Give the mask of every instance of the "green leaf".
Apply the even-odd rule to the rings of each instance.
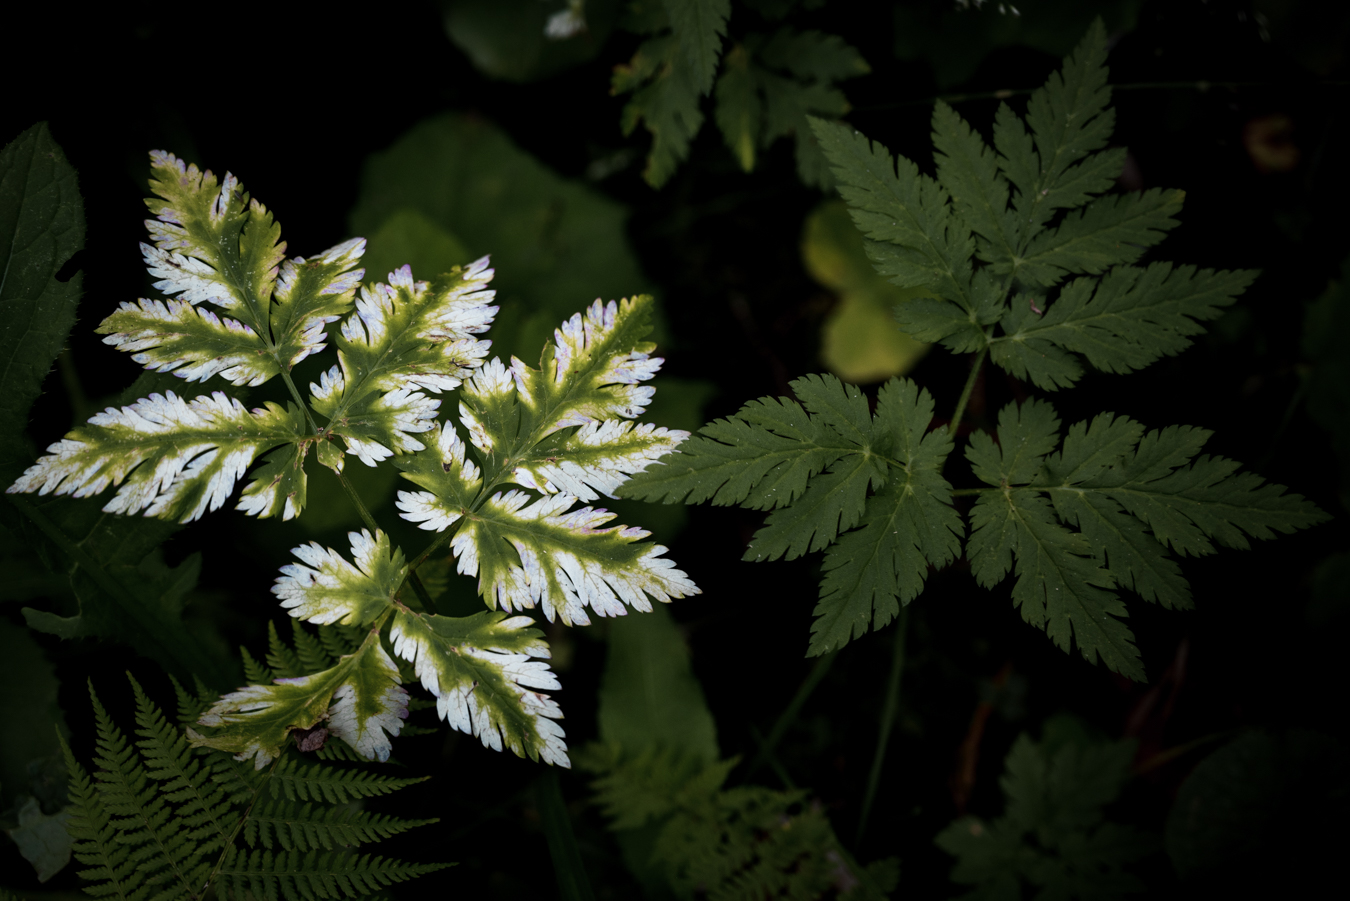
[[[1222,271],[1204,270],[1156,262],[1144,268],[1118,266],[1099,280],[1080,278],[1070,282],[1042,315],[1030,309],[1030,302],[1015,301],[1012,313],[1003,320],[1004,335],[991,341],[991,359],[1008,371],[1050,390],[1073,384],[1081,376],[1081,367],[1069,353],[1082,353],[1095,368],[1117,373],[1140,369],[1165,356],[1178,354],[1190,345],[1192,336],[1205,330],[1200,323],[1217,318],[1257,275],[1251,270]]]
[[[40,458],[7,491],[89,497],[112,485],[121,486],[104,511],[131,515],[145,509],[145,515],[188,522],[222,506],[251,461],[276,445],[299,440],[307,431],[303,413],[292,404],[287,411],[272,403],[250,412],[238,401],[219,392],[187,401],[168,391],[167,396],[156,393],[120,410],[110,407],[48,448],[50,454]],[[240,502],[243,509],[255,509],[251,503]]]
[[[757,80],[747,51],[738,45],[728,52],[716,88],[716,121],[727,145],[745,172],[754,170],[757,147],[764,114],[764,104],[759,95]]]
[[[76,186],[76,174],[43,122],[33,126],[0,151],[0,274],[0,305],[6,313],[0,323],[0,441],[0,470],[10,477],[27,455],[22,439],[30,409],[73,324],[82,284],[82,273],[77,272],[63,283],[55,276],[84,244],[84,221],[82,199]]]
[[[677,63],[682,48],[679,40],[671,34],[648,39],[642,43],[628,64],[616,66],[611,85],[611,95],[633,93],[622,114],[621,123],[624,135],[631,134],[640,122],[652,134],[653,143],[644,172],[644,179],[656,189],[669,180],[678,166],[688,155],[692,140],[702,126],[704,116],[699,107],[700,90],[691,67]]]
[[[662,0],[675,38],[681,50],[682,62],[690,71],[690,79],[700,94],[706,95],[711,89],[731,8],[730,0]]]
[[[324,373],[318,384],[310,383],[313,409],[330,420],[325,432],[342,438],[349,452],[371,467],[394,454],[410,453],[424,448],[412,435],[430,429],[440,403],[421,392],[438,393],[458,387],[480,364],[491,342],[473,337],[487,330],[498,308],[488,305],[494,294],[485,288],[493,274],[484,258],[466,267],[436,277],[432,282],[414,281],[407,266],[390,274],[390,283],[363,287],[355,312],[344,321],[337,343],[340,363]]]
[[[18,827],[5,830],[18,847],[21,854],[34,866],[39,882],[45,883],[68,864],[71,856],[72,842],[66,824],[71,816],[69,806],[51,815],[43,813],[37,799],[31,798],[18,810]]]
[[[408,570],[401,550],[391,547],[388,535],[378,531],[373,538],[367,530],[348,533],[354,563],[350,563],[333,550],[323,548],[314,542],[293,549],[293,553],[306,565],[289,564],[280,568],[283,575],[271,589],[293,617],[320,625],[366,626],[392,605],[394,593],[401,587]]]
[[[599,692],[597,718],[600,741],[621,749],[624,754],[637,754],[650,747],[667,749],[690,761],[708,764],[718,759],[716,726],[700,683],[691,670],[689,649],[667,608],[655,607],[649,614],[619,618],[609,622],[607,636],[608,650]]]
[[[959,553],[962,528],[959,516],[950,504],[952,487],[941,475],[941,468],[953,445],[946,429],[925,434],[934,412],[932,397],[909,380],[892,380],[884,385],[878,397],[874,428],[877,446],[895,461],[888,470],[886,487],[867,500],[862,527],[843,535],[826,553],[822,568],[824,573],[808,655],[826,654],[871,629],[882,628],[899,613],[899,604],[907,604],[921,593],[929,566],[940,567],[952,561]]]
[[[1160,242],[1167,232],[1179,224],[1175,216],[1179,214],[1185,195],[1184,191],[1155,188],[1144,192],[1100,197],[1081,209],[1070,211],[1056,228],[1041,232],[1032,240],[1016,266],[1016,274],[1025,284],[1054,285],[1066,274],[1099,274],[1116,265],[1134,263],[1151,246]]]
[[[569,768],[563,730],[555,721],[563,716],[556,702],[535,689],[560,689],[560,685],[546,663],[537,659],[550,657],[547,645],[529,617],[484,612],[467,617],[426,616],[402,609],[395,615],[390,634],[395,654],[412,663],[421,684],[437,698],[437,714],[454,729],[479,737],[485,746],[501,751],[504,745],[519,756]]]
[[[351,233],[369,235],[368,268],[377,278],[406,263],[425,277],[490,254],[495,271],[492,283],[500,309],[492,328],[493,351],[507,361],[513,353],[529,361],[559,321],[571,315],[580,303],[598,297],[619,297],[646,290],[647,283],[627,235],[629,209],[581,179],[566,179],[514,144],[504,132],[479,116],[444,114],[423,121],[398,138],[389,149],[370,156],[362,177],[360,195],[348,221]]]
[[[1124,149],[1104,151],[1114,127],[1115,113],[1108,106],[1111,94],[1105,65],[1107,36],[1102,20],[1096,19],[1061,71],[1052,74],[1045,86],[1032,93],[1027,111],[1030,138],[1021,122],[1002,104],[997,114],[994,135],[1002,170],[1016,190],[1013,204],[1016,215],[1018,247],[1023,249],[1057,209],[1079,207],[1110,188],[1124,166]]]
[[[425,449],[414,454],[401,456],[395,460],[403,477],[428,490],[415,493],[400,491],[397,505],[403,518],[418,524],[421,529],[441,531],[450,526],[472,508],[482,484],[480,469],[471,461],[465,459],[465,445],[452,423],[439,423],[428,435],[429,440]]]
[[[186,301],[141,299],[136,303],[125,302],[96,329],[96,333],[107,335],[106,342],[133,354],[133,359],[152,371],[171,372],[188,381],[204,381],[217,374],[233,384],[255,386],[263,383],[278,373],[277,365],[266,353],[263,339],[249,326],[235,319],[220,317],[205,307],[197,307]]]
[[[630,479],[620,490],[620,495],[651,501],[698,503],[708,501],[723,506],[738,504],[753,509],[771,509],[791,503],[804,492],[810,478],[856,447],[818,419],[810,417],[797,401],[767,397],[747,403],[734,417],[713,421],[700,429],[700,434],[685,441],[674,454]]]
[[[993,266],[995,272],[1004,273],[1012,271],[1017,254],[1013,243],[1017,228],[1014,214],[1008,208],[1008,183],[999,172],[995,156],[981,137],[946,103],[940,100],[935,105],[932,124],[938,179],[952,197],[956,212],[980,238],[978,249],[979,258]]]
[[[1089,662],[1099,656],[1107,666],[1133,678],[1143,678],[1132,636],[1123,622],[1125,607],[1110,589],[1119,585],[1167,607],[1189,608],[1190,592],[1177,566],[1166,555],[1167,548],[1194,555],[1213,552],[1213,542],[1245,549],[1248,535],[1265,539],[1324,521],[1326,514],[1304,499],[1249,473],[1236,473],[1238,463],[1199,455],[1209,432],[1181,425],[1145,434],[1143,427],[1128,418],[1102,413],[1091,422],[1072,425],[1059,451],[1059,421],[1049,404],[1031,399],[1019,408],[1011,404],[999,413],[998,446],[986,433],[973,436],[967,454],[977,477],[996,488],[981,493],[972,512],[973,529],[967,551],[978,582],[992,588],[1017,563],[1013,600],[1029,623],[1044,629],[1061,649],[1068,651],[1072,639]]]
[[[1024,888],[1039,898],[1118,898],[1141,891],[1144,885],[1126,869],[1155,850],[1156,841],[1135,829],[1104,820],[1104,809],[1118,798],[1129,777],[1135,750],[1134,741],[1108,742],[1082,735],[1057,742],[1055,733],[1065,731],[1066,724],[1052,719],[1046,725],[1042,742],[1035,742],[1025,733],[1016,740],[1005,761],[1005,775],[999,780],[1007,802],[1005,814],[991,822],[969,816],[955,821],[936,837],[937,846],[958,859],[951,873],[952,882],[977,887],[968,897],[996,898],[1025,897]]]
[[[262,769],[280,754],[292,730],[309,730],[325,719],[329,731],[366,759],[388,760],[391,749],[389,737],[398,735],[407,716],[407,691],[401,687],[398,667],[384,649],[375,633],[370,634],[359,649],[330,669],[309,675],[276,679],[272,685],[251,685],[222,697],[198,719],[198,724],[210,728],[205,735],[189,729],[190,744],[231,752],[241,762],[253,758],[256,769]]]

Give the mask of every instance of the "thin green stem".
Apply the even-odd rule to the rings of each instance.
[[[778,717],[746,774],[747,779],[763,764],[770,763],[772,753],[798,715],[801,709],[828,672],[838,655],[837,649],[817,659],[788,705]]]
[[[795,790],[797,786],[783,765],[771,751],[766,740],[759,731],[752,724],[750,731],[752,737],[760,747],[757,761],[761,760],[765,761],[787,790]]]
[[[280,366],[280,370],[283,380],[296,404],[303,410],[312,430],[313,434],[319,434],[320,430],[308,406],[303,399],[294,382],[288,369],[284,366]]]
[[[996,488],[963,488],[954,490],[950,493],[953,497],[964,496],[977,496],[990,491],[1000,490]]]
[[[887,692],[882,711],[878,740],[863,800],[862,809],[853,846],[857,848],[861,843],[879,785],[887,747],[898,709],[905,658],[905,647],[907,634],[909,607],[904,605],[897,618],[891,670],[888,682]]]
[[[350,482],[345,473],[338,471],[337,476],[341,484],[358,511],[363,522],[373,535],[380,531],[377,523],[354,487]],[[424,557],[420,557],[409,569],[405,580],[412,588],[414,592],[427,611],[433,615],[437,612],[435,604],[414,568],[421,563]]]
[[[972,363],[970,373],[966,381],[950,421],[949,434],[955,437],[965,411],[982,368],[983,363],[988,351],[987,346],[980,349]]]

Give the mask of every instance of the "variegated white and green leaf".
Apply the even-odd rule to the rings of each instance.
[[[417,492],[399,491],[397,504],[403,518],[426,530],[442,531],[463,516],[474,502],[482,483],[480,470],[472,461],[465,458],[465,446],[453,424],[448,422],[436,425],[427,447],[419,452],[397,458],[395,463],[403,472],[403,477],[428,490]]]
[[[424,445],[411,436],[431,429],[440,402],[423,394],[455,389],[481,364],[491,342],[473,337],[488,329],[497,308],[489,305],[495,293],[486,287],[493,274],[485,258],[436,278],[433,282],[414,281],[408,266],[391,273],[389,283],[363,287],[354,312],[344,321],[337,342],[340,361],[311,386],[314,409],[329,419],[328,432],[344,439],[349,452],[371,465],[391,455],[416,452]]]
[[[271,685],[250,685],[224,696],[198,719],[198,724],[212,728],[207,735],[188,729],[191,744],[231,752],[240,761],[251,759],[260,770],[281,753],[291,731],[312,729],[327,721],[327,729],[367,759],[387,760],[391,749],[389,737],[398,735],[407,716],[407,692],[401,686],[398,668],[373,633],[355,653],[342,658],[334,667],[308,676],[278,679]]]
[[[235,177],[227,172],[223,180],[166,152],[153,151],[150,187],[156,196],[145,201],[157,218],[146,222],[154,246],[142,244],[144,258],[157,289],[194,305],[206,301],[222,308],[257,334],[269,334],[269,305],[286,245],[279,243],[280,231],[265,206],[249,198]]]
[[[137,304],[123,302],[117,312],[106,318],[96,331],[107,336],[103,342],[132,353],[135,361],[153,371],[170,372],[188,381],[204,381],[216,374],[236,385],[261,385],[280,371],[275,359],[267,353],[264,340],[249,326],[234,319],[218,316],[209,309],[196,307],[185,301],[140,299]]]
[[[517,359],[512,359],[511,374],[516,382],[523,413],[519,433],[525,449],[560,429],[615,419],[632,419],[642,414],[655,389],[639,384],[654,377],[664,360],[649,355],[656,345],[642,340],[650,331],[651,296],[642,295],[619,302],[595,302],[583,313],[576,313],[556,330],[551,357],[546,353],[541,371],[529,367]],[[516,436],[491,436],[497,444]]]
[[[605,527],[616,515],[605,510],[586,507],[570,511],[577,498],[567,494],[555,494],[534,501],[524,492],[514,490],[494,495],[461,526],[452,543],[459,573],[479,576],[479,591],[490,607],[512,611],[541,605],[549,621],[559,618],[566,624],[589,624],[587,606],[599,616],[625,615],[627,605],[643,612],[651,611],[651,598],[661,602],[700,593],[688,576],[662,555],[666,547],[639,541],[651,534],[636,527]]]
[[[326,326],[347,314],[352,307],[354,294],[365,274],[365,269],[356,268],[366,248],[365,238],[354,238],[337,245],[310,259],[298,257],[287,260],[281,267],[273,298],[271,325],[277,358],[291,368],[307,357],[324,349],[326,345]]]
[[[102,508],[107,512],[133,514],[145,509],[145,515],[188,522],[222,506],[250,465],[261,454],[281,444],[302,441],[306,427],[303,413],[293,405],[285,410],[273,403],[251,411],[219,391],[187,401],[170,391],[165,395],[155,394],[120,409],[110,407],[48,448],[49,452],[30,467],[7,491],[69,494],[80,498],[95,495],[112,485],[121,485],[115,497]],[[258,513],[258,505],[241,502],[241,508]]]
[[[586,501],[597,500],[600,494],[613,498],[615,490],[629,478],[674,450],[689,436],[689,432],[622,420],[609,420],[601,422],[590,422],[559,440],[542,443],[513,473],[513,481],[546,493],[565,492]]]
[[[487,612],[456,618],[400,610],[395,616],[390,635],[396,654],[411,663],[423,686],[437,698],[437,714],[453,728],[478,737],[486,746],[500,751],[505,745],[518,755],[569,768],[563,729],[555,721],[563,716],[555,700],[533,689],[560,689],[556,676],[540,658],[549,658],[549,648],[529,617]]]
[[[353,563],[346,560],[336,551],[324,548],[314,542],[292,549],[303,564],[289,564],[281,568],[282,576],[271,589],[291,616],[320,625],[365,626],[390,606],[407,573],[406,561],[401,550],[392,547],[387,533],[377,531],[373,538],[368,530],[348,533]]]

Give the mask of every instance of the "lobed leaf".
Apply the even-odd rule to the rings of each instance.
[[[533,689],[560,689],[560,683],[541,659],[549,656],[548,647],[530,617],[488,612],[457,618],[419,614],[404,610],[396,613],[390,635],[396,654],[411,663],[423,686],[437,698],[437,714],[455,729],[479,737],[485,746],[501,751],[504,744],[519,756],[570,768],[562,729],[555,721],[563,716],[555,701]]]
[[[111,485],[121,486],[115,497],[102,508],[108,512],[130,514],[145,510],[145,515],[188,522],[222,505],[255,457],[280,444],[300,442],[306,429],[303,413],[292,404],[286,411],[275,404],[249,411],[239,402],[219,392],[187,401],[170,392],[165,395],[156,393],[120,410],[110,407],[48,448],[49,455],[41,457],[6,491],[69,494],[79,498],[95,495]],[[264,505],[242,500],[239,507],[250,512],[276,508],[271,500]],[[293,503],[286,510],[299,512]]]
[[[365,529],[348,533],[354,563],[350,563],[333,550],[323,548],[314,542],[293,549],[293,553],[306,565],[288,564],[281,568],[282,575],[272,589],[291,616],[320,625],[366,626],[390,606],[395,592],[401,587],[407,568],[402,551],[392,547],[387,534],[379,531],[373,536]]]
[[[672,34],[645,39],[628,64],[617,66],[611,84],[611,94],[634,94],[622,111],[621,122],[623,133],[629,136],[641,122],[654,139],[643,176],[655,189],[667,182],[681,161],[687,158],[692,140],[702,126],[704,117],[699,107],[700,88],[692,68],[677,63],[681,50],[680,40]]]
[[[1004,335],[990,342],[992,360],[1020,378],[1029,378],[1041,387],[1052,390],[1075,383],[1083,371],[1071,353],[1080,353],[1096,368],[1116,374],[1142,368],[1162,357],[1179,353],[1190,345],[1192,336],[1205,330],[1201,322],[1217,318],[1251,282],[1257,273],[1249,270],[1223,271],[1204,270],[1156,262],[1144,268],[1117,266],[1100,279],[1079,278],[1069,283],[1042,316],[1034,313],[1029,304],[1015,303],[1011,314],[1003,320]]]
[[[707,94],[712,87],[731,6],[730,0],[662,0],[675,39],[680,50],[683,66],[688,68],[690,79],[700,94]]]
[[[616,514],[587,507],[570,510],[577,498],[559,493],[533,501],[521,491],[494,494],[460,529],[451,543],[459,573],[479,576],[479,592],[491,607],[510,611],[542,605],[547,620],[561,619],[564,624],[589,624],[587,606],[599,616],[621,616],[627,612],[625,604],[643,612],[652,609],[648,596],[662,602],[701,593],[691,580],[669,560],[662,557],[666,547],[638,541],[651,534],[636,527],[604,527]]]
[[[325,719],[330,733],[348,743],[362,758],[387,760],[391,749],[388,736],[397,736],[407,715],[407,698],[397,667],[372,632],[360,649],[331,668],[311,675],[275,679],[273,685],[251,685],[224,696],[198,719],[198,724],[212,728],[204,735],[189,729],[191,744],[232,752],[237,760],[253,759],[256,769],[261,769],[278,756],[293,730],[309,730]]]
[[[342,438],[349,452],[371,467],[390,456],[422,450],[423,444],[411,436],[431,429],[440,403],[421,392],[438,393],[458,387],[481,363],[491,342],[474,337],[488,328],[498,308],[487,305],[495,293],[485,287],[493,276],[485,258],[437,277],[433,282],[414,281],[407,265],[389,275],[389,283],[363,287],[354,312],[344,321],[336,341],[340,361],[310,387],[314,410],[329,419],[325,434]]]
[[[1248,536],[1267,538],[1321,522],[1327,515],[1302,498],[1251,474],[1237,473],[1236,462],[1198,455],[1209,432],[1180,425],[1147,434],[1138,422],[1109,413],[1072,426],[1060,446],[1059,421],[1049,404],[1031,399],[1020,407],[1009,405],[999,415],[999,445],[987,434],[975,434],[966,453],[978,478],[995,488],[980,495],[972,512],[973,529],[967,551],[977,581],[990,588],[1016,566],[1013,600],[1029,623],[1045,629],[1058,646],[1067,651],[1073,639],[1089,662],[1099,656],[1108,667],[1136,679],[1143,676],[1131,633],[1122,621],[1126,609],[1111,589],[1120,585],[1166,607],[1189,608],[1190,591],[1176,564],[1165,555],[1168,546],[1183,553],[1212,553],[1212,541],[1245,549]]]

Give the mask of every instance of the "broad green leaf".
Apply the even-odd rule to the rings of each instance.
[[[11,810],[19,804],[24,794],[32,794],[49,771],[45,764],[61,759],[57,735],[59,729],[65,729],[65,723],[58,697],[60,686],[54,667],[32,633],[21,624],[12,624],[7,620],[0,623],[0,659],[5,660],[9,688],[0,699],[0,721],[7,723],[4,739],[0,744],[0,809]]]
[[[22,438],[30,409],[71,328],[81,291],[82,273],[76,273],[63,283],[55,276],[83,245],[84,223],[82,200],[76,184],[76,174],[42,122],[26,130],[0,152],[0,306],[5,312],[0,321],[0,455],[0,469],[11,478],[27,460]]]
[[[520,756],[570,768],[562,729],[555,721],[563,716],[556,702],[535,689],[559,690],[560,684],[542,659],[549,656],[548,647],[529,617],[486,612],[467,617],[426,616],[401,610],[395,616],[390,634],[396,655],[410,662],[424,687],[437,698],[437,714],[453,728],[479,738],[485,746],[501,751],[504,745]]]
[[[293,730],[307,730],[326,720],[328,732],[348,743],[362,758],[387,760],[391,749],[388,737],[398,735],[407,716],[407,692],[402,686],[397,666],[373,633],[355,653],[344,658],[331,669],[305,676],[276,679],[272,685],[250,685],[222,697],[199,718],[197,723],[210,729],[205,735],[189,728],[190,744],[231,752],[240,761],[251,759],[260,770],[278,756]]]
[[[39,882],[45,883],[68,864],[71,856],[72,842],[66,825],[71,815],[69,806],[49,815],[43,813],[37,798],[31,798],[18,810],[18,827],[4,830],[18,847],[21,854],[34,866]]]
[[[689,78],[700,94],[706,94],[711,90],[731,9],[730,0],[662,0],[676,41],[680,49],[681,57],[678,66],[689,69]]]
[[[277,445],[300,440],[307,429],[302,412],[292,405],[287,411],[272,403],[250,412],[239,402],[219,392],[187,401],[168,391],[167,396],[156,393],[120,410],[110,407],[48,448],[50,454],[39,459],[6,491],[69,494],[79,498],[95,495],[111,485],[121,486],[104,511],[131,515],[144,509],[145,515],[188,522],[222,506],[253,459]]]
[[[397,139],[388,150],[371,155],[362,175],[360,195],[349,219],[349,231],[370,238],[367,269],[379,278],[405,263],[424,278],[489,254],[496,272],[492,281],[500,311],[494,319],[491,336],[495,353],[506,361],[513,354],[531,361],[556,324],[595,297],[618,297],[647,290],[647,282],[631,246],[627,228],[628,209],[582,179],[566,179],[517,146],[503,131],[480,116],[445,114],[425,120]]]
[[[1011,313],[1003,320],[1004,335],[991,341],[991,359],[1010,372],[1051,390],[1073,384],[1081,376],[1081,368],[1071,353],[1081,353],[1096,369],[1120,373],[1142,368],[1164,356],[1178,354],[1191,344],[1192,336],[1205,330],[1201,323],[1218,317],[1257,275],[1251,270],[1222,271],[1204,270],[1155,262],[1145,268],[1116,267],[1099,280],[1081,277],[1067,284],[1056,300],[1040,315],[1030,308],[1035,299],[1014,301]]]
[[[953,445],[947,430],[926,432],[934,413],[933,397],[908,380],[892,380],[882,387],[878,400],[872,437],[879,452],[894,460],[886,476],[886,485],[867,501],[862,527],[841,536],[826,552],[820,594],[808,655],[825,654],[866,633],[869,628],[881,628],[921,592],[930,565],[940,568],[958,555],[962,530],[959,514],[950,506],[951,486],[941,475],[941,468]]]
[[[479,576],[479,591],[490,607],[512,611],[541,605],[549,622],[559,617],[564,624],[589,624],[586,606],[600,616],[621,616],[628,612],[625,604],[643,612],[651,611],[651,598],[663,602],[701,592],[671,560],[661,557],[667,548],[639,541],[650,533],[635,527],[607,526],[615,514],[587,507],[571,510],[577,499],[568,494],[555,494],[534,501],[524,492],[514,490],[494,495],[461,526],[452,543],[460,574]]]
[[[354,312],[343,323],[337,343],[340,363],[323,374],[319,383],[310,385],[314,409],[330,420],[325,432],[343,438],[348,450],[370,467],[394,454],[410,453],[424,448],[412,435],[431,429],[440,403],[421,392],[438,393],[458,387],[481,363],[491,342],[474,337],[488,329],[497,308],[489,305],[494,293],[485,287],[493,275],[485,259],[435,278],[432,282],[414,281],[407,266],[390,274],[390,283],[363,287]]]
[[[306,565],[287,564],[272,590],[292,616],[319,625],[365,626],[391,606],[395,593],[401,586],[408,569],[402,551],[392,547],[386,534],[378,531],[373,538],[367,530],[348,534],[353,562],[349,562],[335,551],[323,548],[314,542],[293,549],[293,553]]]
[[[600,740],[621,749],[624,754],[635,754],[653,746],[668,749],[707,765],[718,758],[716,726],[702,689],[690,666],[690,651],[668,610],[658,606],[647,614],[616,619],[608,625],[606,663],[599,690],[597,720]]]

